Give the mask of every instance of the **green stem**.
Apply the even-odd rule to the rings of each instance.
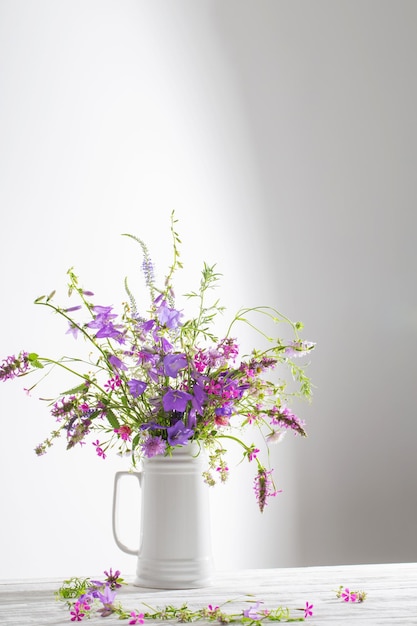
[[[35,304],[46,306],[50,308],[63,317],[74,327],[78,329],[84,336],[84,337],[88,339],[90,343],[92,343],[96,349],[98,349],[106,360],[107,362],[107,356],[103,349],[99,346],[84,328],[75,322],[73,320],[70,316],[66,314],[64,310],[54,305],[49,302],[44,302],[40,301]]]
[[[257,331],[271,341],[272,340],[244,317],[242,316],[252,312],[256,312],[268,316],[276,323],[280,321],[287,322],[292,328],[298,341],[299,338],[297,325],[288,318],[282,314],[275,308],[267,306],[261,306],[257,307],[253,307],[243,308],[239,310],[230,324],[226,334],[228,336],[233,326],[238,320],[246,323]]]

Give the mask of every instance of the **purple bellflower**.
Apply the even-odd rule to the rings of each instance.
[[[173,446],[178,445],[186,445],[193,434],[193,430],[187,428],[182,420],[178,420],[173,426],[167,428],[167,436],[169,445]]]
[[[188,401],[192,400],[192,395],[187,392],[179,390],[173,389],[169,389],[165,394],[162,399],[163,407],[166,412],[172,411],[176,411],[181,413],[185,412]]]
[[[130,394],[135,398],[141,395],[145,390],[148,384],[144,382],[136,379],[132,379],[130,380],[129,380],[127,384],[128,384]]]
[[[164,357],[164,370],[166,375],[172,378],[176,378],[180,370],[187,367],[187,359],[185,354],[169,354]]]

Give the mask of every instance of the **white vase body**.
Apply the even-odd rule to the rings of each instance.
[[[117,530],[117,517],[118,483],[123,476],[132,472],[118,472],[115,477],[113,508],[113,533],[117,544],[121,550],[130,554],[138,554],[137,567],[134,585],[161,589],[180,589],[204,587],[210,584],[213,573],[208,486],[203,482],[202,473],[205,468],[204,457],[196,443],[174,449],[171,458],[159,455],[143,461],[143,471],[133,473],[137,476],[141,493],[141,515],[138,550],[131,550],[119,540]]]

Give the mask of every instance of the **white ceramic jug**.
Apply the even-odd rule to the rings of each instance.
[[[204,457],[197,444],[193,443],[186,446],[175,448],[171,457],[158,455],[148,459],[144,459],[142,471],[133,473],[137,477],[141,491],[141,519],[138,550],[130,549],[119,540],[117,529],[118,499],[118,484],[124,475],[133,475],[132,472],[117,472],[115,476],[113,504],[113,532],[116,543],[123,552],[138,555],[135,585],[139,586],[162,589],[182,589],[203,587],[210,584],[213,573],[208,485],[203,482],[202,473],[206,468]]]

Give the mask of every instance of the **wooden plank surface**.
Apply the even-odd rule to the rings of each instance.
[[[137,588],[130,584],[119,591],[118,598],[126,610],[144,610],[142,602],[161,608],[168,604],[179,606],[186,601],[191,608],[199,609],[209,604],[218,605],[233,599],[233,603],[228,604],[227,611],[240,611],[254,604],[256,600],[262,601],[265,608],[273,608],[280,605],[290,608],[293,616],[303,616],[302,612],[294,609],[304,607],[307,601],[314,605],[314,615],[305,621],[311,626],[330,624],[337,626],[371,626],[388,625],[417,626],[417,564],[407,564],[366,565],[250,570],[229,573],[219,572],[213,585],[202,589],[166,591]],[[69,613],[64,604],[55,600],[54,592],[61,584],[62,580],[35,580],[9,581],[0,581],[0,626],[39,626],[71,624]],[[365,590],[369,596],[362,604],[346,603],[336,597],[335,591],[341,584],[353,590]],[[97,616],[82,623],[113,626],[129,623],[112,616],[104,618]],[[148,623],[157,625],[162,622],[153,621]]]

